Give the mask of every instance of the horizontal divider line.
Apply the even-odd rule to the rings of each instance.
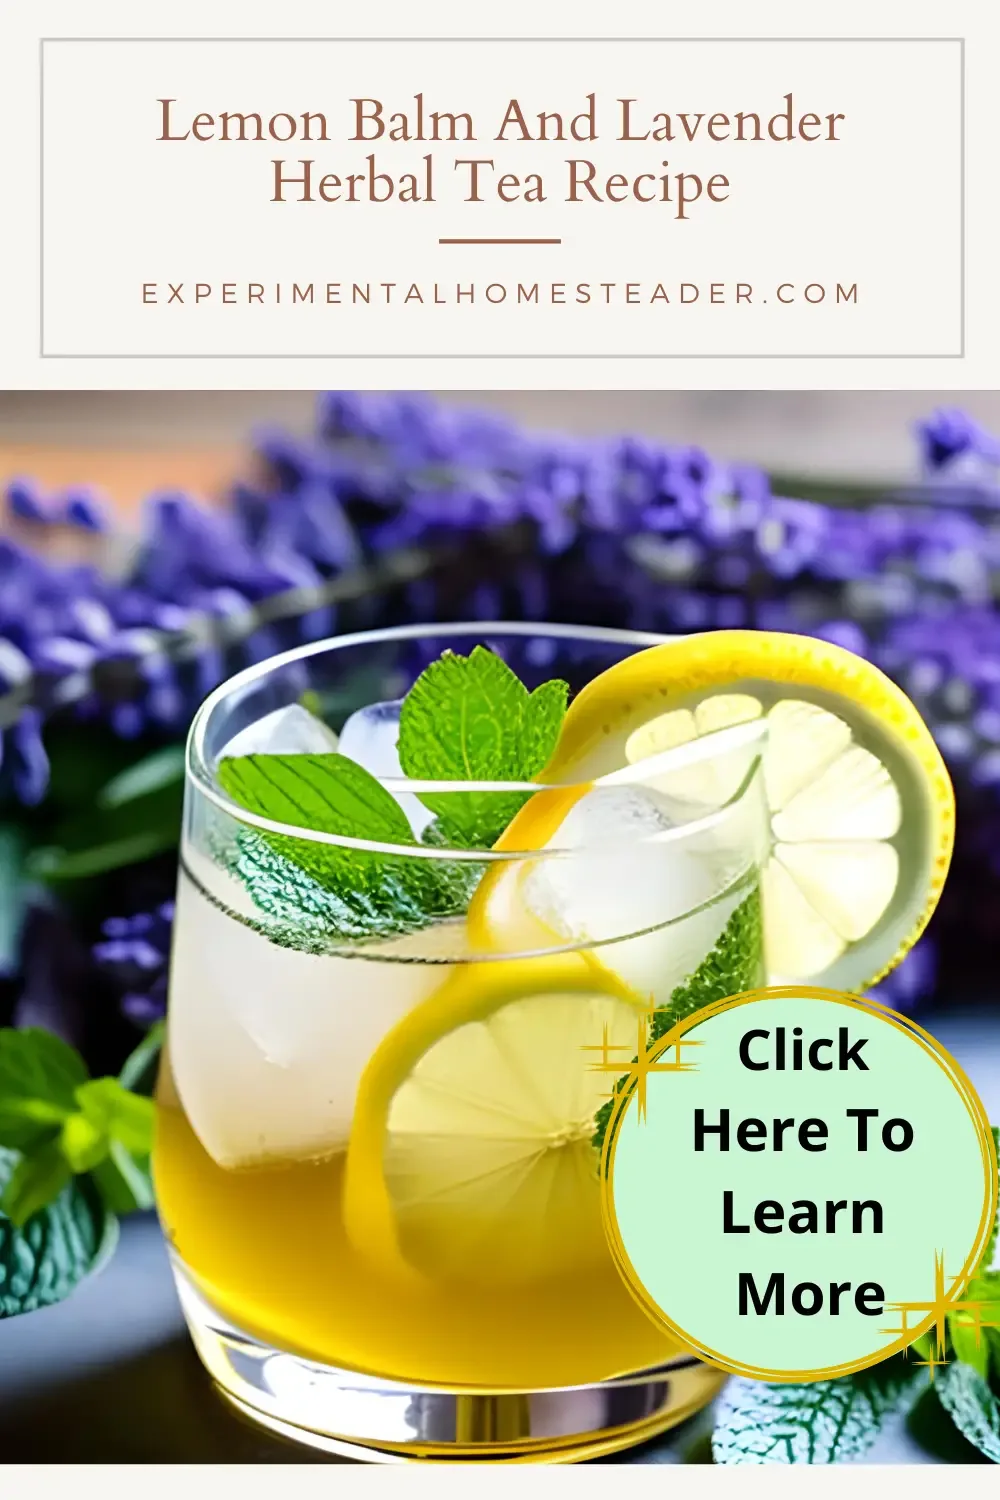
[[[556,245],[562,243],[562,238],[439,238],[439,245]]]

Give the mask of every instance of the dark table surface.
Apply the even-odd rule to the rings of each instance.
[[[153,1216],[141,1214],[124,1223],[121,1243],[111,1264],[61,1305],[0,1323],[0,1452],[6,1462],[225,1463],[334,1462],[293,1446],[258,1429],[237,1415],[216,1393],[195,1356],[181,1318],[159,1229]],[[994,1006],[976,1012],[932,1018],[927,1025],[966,1069],[993,1120],[1000,1120],[1000,1019]],[[973,1462],[979,1457],[955,1433],[930,1394],[925,1400],[919,1447],[901,1420],[884,1433],[867,1461],[878,1463]],[[633,1462],[709,1462],[710,1411],[630,1455]]]

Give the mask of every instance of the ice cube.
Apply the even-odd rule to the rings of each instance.
[[[293,704],[275,710],[237,733],[224,747],[222,754],[226,756],[241,756],[253,754],[321,754],[338,751],[337,735],[322,721],[300,704]]]
[[[675,825],[666,799],[646,787],[606,786],[594,788],[574,805],[551,840],[551,846],[569,851],[533,862],[525,876],[522,895],[531,912],[566,942],[593,944],[595,956],[644,999],[663,1005],[675,987],[692,973],[714,945],[737,901],[717,900],[751,861],[749,853],[726,848],[709,834],[669,838]]]
[[[344,1149],[349,1136],[359,1080],[369,1058],[387,1032],[454,972],[445,960],[465,953],[462,927],[451,923],[366,948],[362,957],[316,955],[277,946],[208,899],[199,887],[201,881],[229,905],[228,879],[189,847],[184,862],[199,883],[181,873],[175,915],[169,1017],[169,1050],[173,1082],[191,1124],[208,1153],[223,1168],[241,1168],[278,1161],[320,1159]]]
[[[398,751],[399,726],[402,700],[391,700],[373,704],[359,710],[350,716],[342,728],[340,739],[340,753],[355,761],[377,778],[403,778]],[[413,793],[395,794],[414,832],[418,837],[434,816]]]

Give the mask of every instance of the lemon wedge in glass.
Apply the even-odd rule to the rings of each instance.
[[[595,1114],[612,1087],[613,1075],[592,1069],[606,1039],[617,1063],[634,1055],[648,1018],[629,993],[574,954],[459,965],[436,993],[402,1020],[383,1040],[367,1065],[359,1089],[345,1172],[343,1209],[346,1232],[357,1251],[394,1278],[496,1282],[544,1278],[601,1261],[607,1254],[601,1225],[597,1153],[592,1144]]]
[[[837,646],[809,637],[758,631],[719,631],[670,642],[635,653],[590,682],[570,705],[556,752],[541,781],[602,780],[629,766],[651,765],[650,780],[682,821],[722,805],[734,791],[732,763],[710,759],[671,769],[675,748],[740,723],[767,722],[763,774],[770,833],[761,882],[768,977],[771,983],[805,980],[862,992],[895,966],[919,936],[936,906],[950,863],[954,834],[954,794],[942,757],[916,709],[898,687],[869,662]],[[664,774],[657,774],[655,757],[663,757]]]

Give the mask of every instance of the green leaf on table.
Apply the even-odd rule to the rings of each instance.
[[[110,1142],[107,1133],[96,1123],[80,1111],[71,1115],[65,1121],[58,1136],[57,1148],[71,1172],[80,1175],[92,1169],[107,1155]]]
[[[0,1145],[25,1150],[54,1137],[66,1117],[76,1109],[75,1090],[88,1079],[85,1066],[74,1049],[50,1032],[37,1028],[16,1029],[3,1027],[0,1031]]]
[[[660,1039],[682,1020],[708,1005],[757,986],[762,982],[762,915],[759,891],[755,887],[733,912],[713,948],[691,976],[673,991],[668,1001],[654,1011],[649,1027],[648,1044]],[[619,1089],[628,1081],[627,1074],[617,1081],[612,1097],[603,1104],[595,1115],[595,1132],[591,1143],[601,1150]]]
[[[130,1092],[116,1078],[105,1077],[85,1083],[76,1089],[76,1099],[84,1118],[108,1139],[119,1141],[132,1154],[147,1154],[152,1150],[155,1116],[155,1110],[152,1099]]]
[[[133,1156],[120,1141],[111,1141],[108,1153],[90,1173],[103,1202],[109,1211],[118,1215],[151,1208],[155,1202],[149,1156]]]
[[[17,1315],[62,1301],[86,1275],[98,1269],[112,1251],[117,1237],[117,1220],[106,1208],[86,1178],[68,1182],[47,1205],[39,1209],[20,1227],[0,1209],[0,1318]],[[0,1195],[4,1201],[22,1161],[16,1152],[0,1149]],[[15,1197],[21,1197],[22,1189],[15,1188]]]
[[[48,1207],[65,1189],[71,1176],[83,1178],[92,1173],[106,1207],[118,1213],[152,1204],[149,1159],[153,1139],[154,1105],[149,1097],[133,1092],[119,1078],[88,1079],[84,1062],[71,1047],[46,1031],[4,1029],[0,1031],[0,1145],[16,1148],[20,1156],[3,1155],[10,1163],[2,1212],[19,1224]],[[123,1073],[147,1068],[159,1044],[159,1035],[145,1039],[126,1064]]]
[[[115,808],[169,788],[180,788],[183,783],[185,768],[185,746],[180,744],[161,747],[113,776],[98,792],[97,801],[99,807],[107,809]]]
[[[969,1364],[962,1362],[949,1363],[934,1382],[937,1397],[961,1434],[982,1453],[995,1463],[1000,1463],[1000,1400],[980,1373]]]
[[[321,947],[330,940],[396,935],[463,912],[479,869],[459,870],[461,862],[421,857],[407,818],[395,799],[362,766],[336,753],[309,755],[255,755],[222,759],[217,774],[224,789],[240,806],[277,822],[315,832],[414,849],[414,855],[384,853],[247,829],[240,830],[232,848],[219,855],[244,885],[257,906],[286,928],[290,945]],[[281,930],[269,926],[268,937],[280,942]]]
[[[427,667],[402,702],[398,751],[402,770],[409,779],[447,781],[530,781],[544,769],[556,746],[567,704],[568,685],[553,679],[530,693],[514,672],[495,654],[479,645],[466,657],[447,651]],[[453,846],[486,849],[493,845],[531,793],[463,792],[417,794],[437,817]]]
[[[770,1384],[742,1379],[730,1380],[718,1401],[712,1445],[715,1464],[802,1464],[823,1465],[858,1460],[869,1450],[890,1418],[904,1411],[916,1397],[926,1377],[920,1367],[898,1356],[870,1369],[843,1378],[799,1384]]]
[[[23,1227],[26,1221],[45,1208],[58,1197],[74,1175],[57,1142],[51,1141],[20,1157],[14,1166],[0,1197],[0,1211],[18,1228]]]

